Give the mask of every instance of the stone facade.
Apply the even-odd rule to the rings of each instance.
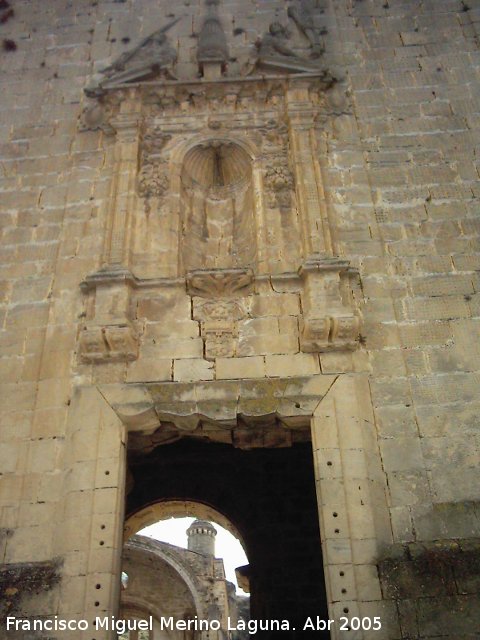
[[[225,519],[244,541],[250,560],[253,615],[284,613],[295,619],[310,592],[312,608],[332,618],[382,616],[381,631],[331,629],[331,638],[471,638],[480,632],[479,582],[470,568],[478,564],[479,514],[479,341],[478,152],[480,140],[480,9],[468,0],[332,0],[168,2],[92,0],[39,2],[0,2],[1,75],[0,420],[0,540],[4,565],[0,575],[2,615],[92,618],[118,612],[123,527],[129,536],[153,513],[181,513],[188,500],[201,505],[199,517]],[[274,518],[281,536],[270,550],[265,530],[251,522],[263,512]],[[306,570],[287,594],[265,578],[272,570],[284,585],[297,563]],[[69,632],[72,640],[107,640],[107,631]],[[248,489],[235,477],[234,463],[248,476]],[[186,459],[196,465],[196,478],[188,478]],[[231,481],[225,489],[215,461]],[[37,637],[9,631],[5,638]],[[305,457],[313,445],[313,470]],[[309,495],[315,481],[317,502]]]

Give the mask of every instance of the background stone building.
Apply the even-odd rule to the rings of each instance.
[[[480,8],[474,0],[188,0],[175,3],[146,0],[52,0],[47,3],[0,1],[1,330],[0,535],[4,565],[0,577],[2,615],[92,619],[118,613],[123,540],[157,519],[191,512],[226,526],[240,538],[248,555],[252,618],[288,618],[297,629],[281,637],[300,638],[302,621],[311,615],[334,619],[331,638],[469,638],[478,634],[479,291],[478,200]],[[88,630],[67,635],[73,640],[106,640],[108,632]],[[381,618],[382,629],[373,632],[367,619]],[[5,637],[42,637],[10,632]]]
[[[192,631],[186,634],[181,630],[170,630],[169,619],[186,622],[197,619],[218,621],[218,631],[210,631],[209,638],[225,639],[232,637],[228,627],[237,626],[239,609],[249,599],[243,595],[237,597],[234,584],[226,581],[223,560],[215,557],[215,528],[207,521],[195,520],[188,529],[188,549],[183,548],[141,536],[135,536],[126,543],[122,558],[122,570],[129,577],[121,595],[120,618],[124,620],[148,620],[151,615],[153,619],[153,632],[145,631],[134,640],[170,640],[199,637]],[[133,633],[121,635],[119,640],[132,640]]]

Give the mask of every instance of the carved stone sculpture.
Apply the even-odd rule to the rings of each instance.
[[[90,96],[101,95],[105,88],[111,85],[153,79],[164,73],[173,78],[171,68],[177,59],[177,52],[168,41],[167,33],[181,18],[177,18],[169,23],[146,38],[134,49],[121,55],[112,65],[102,70],[103,79],[97,85],[89,87],[86,91]]]
[[[113,135],[115,131],[109,121],[112,114],[112,111],[110,106],[103,105],[100,101],[89,104],[84,108],[80,117],[79,128],[80,131],[93,131],[100,130],[109,135]]]
[[[298,56],[290,46],[290,33],[287,28],[278,22],[273,22],[270,26],[268,31],[254,44],[258,50],[258,55],[257,66],[265,66],[274,68],[279,71],[299,73],[306,72],[318,72],[318,63]]]
[[[156,163],[145,163],[142,167],[138,179],[138,192],[141,197],[162,197],[168,189],[169,183],[169,178],[167,172],[168,165],[164,160]]]
[[[222,70],[228,58],[228,49],[225,34],[217,12],[219,0],[206,0],[206,3],[208,12],[199,35],[198,42],[197,59],[203,72],[205,69],[205,65],[214,64],[219,65]]]
[[[79,355],[81,362],[86,364],[119,362],[132,361],[138,357],[138,340],[134,328],[127,324],[123,326],[117,325],[97,326],[99,325],[88,325],[84,326],[80,334],[79,343]]]
[[[312,255],[298,271],[303,282],[303,290],[301,296],[304,313],[300,320],[300,347],[303,352],[322,352],[336,350],[353,350],[358,347],[360,334],[360,318],[355,314],[351,300],[346,300],[341,291],[345,289],[343,280],[348,276],[349,262],[338,258],[331,258],[325,259],[318,255]]]
[[[278,22],[273,22],[270,26],[268,32],[264,34],[261,40],[257,41],[256,46],[258,50],[260,58],[265,57],[275,57],[279,56],[296,57],[296,55],[288,45],[288,42],[290,35],[285,27]]]
[[[320,11],[316,0],[296,0],[288,9],[288,15],[295,23],[300,31],[306,36],[310,43],[311,47],[311,58],[319,58],[324,52],[324,46],[321,40],[321,36],[327,32],[325,28],[316,26],[315,22],[316,14]]]

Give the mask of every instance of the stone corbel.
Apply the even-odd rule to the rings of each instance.
[[[339,350],[352,350],[358,347],[360,336],[360,318],[354,313],[353,304],[346,292],[347,287],[345,281],[349,274],[349,262],[338,258],[324,258],[314,255],[306,261],[298,271],[303,283],[301,296],[303,312],[300,322],[300,342],[301,350],[305,352],[321,352]]]
[[[130,289],[134,281],[133,276],[126,270],[109,270],[105,269],[87,277],[81,284],[81,288],[88,297],[87,310],[87,321],[81,328],[79,338],[79,357],[82,362],[87,364],[134,361],[138,356],[138,334],[131,320],[130,303]]]

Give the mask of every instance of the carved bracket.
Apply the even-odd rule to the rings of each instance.
[[[209,360],[213,360],[218,357],[234,357],[235,351],[237,333],[237,321],[246,316],[246,310],[242,300],[227,300],[223,299],[211,300],[207,300],[200,298],[194,298],[194,319],[200,320],[201,334],[205,344],[205,359]]]
[[[301,295],[304,314],[300,319],[300,345],[303,352],[320,352],[336,350],[352,350],[358,348],[360,336],[360,318],[354,313],[352,297],[349,293],[347,279],[350,273],[349,262],[336,258],[326,259],[314,254],[300,269],[299,274],[303,281],[303,290]]]
[[[87,321],[80,330],[78,350],[80,361],[87,364],[96,363],[127,362],[138,358],[138,335],[131,321],[130,304],[130,290],[135,282],[133,276],[128,270],[120,269],[104,269],[87,277],[81,284],[81,288],[87,296]]]
[[[212,360],[218,357],[234,357],[237,333],[237,321],[246,316],[247,312],[244,297],[252,293],[254,277],[252,271],[245,269],[226,269],[224,270],[196,271],[190,272],[187,276],[187,289],[193,297],[194,307],[194,319],[201,321],[201,335],[205,345],[205,359]]]

